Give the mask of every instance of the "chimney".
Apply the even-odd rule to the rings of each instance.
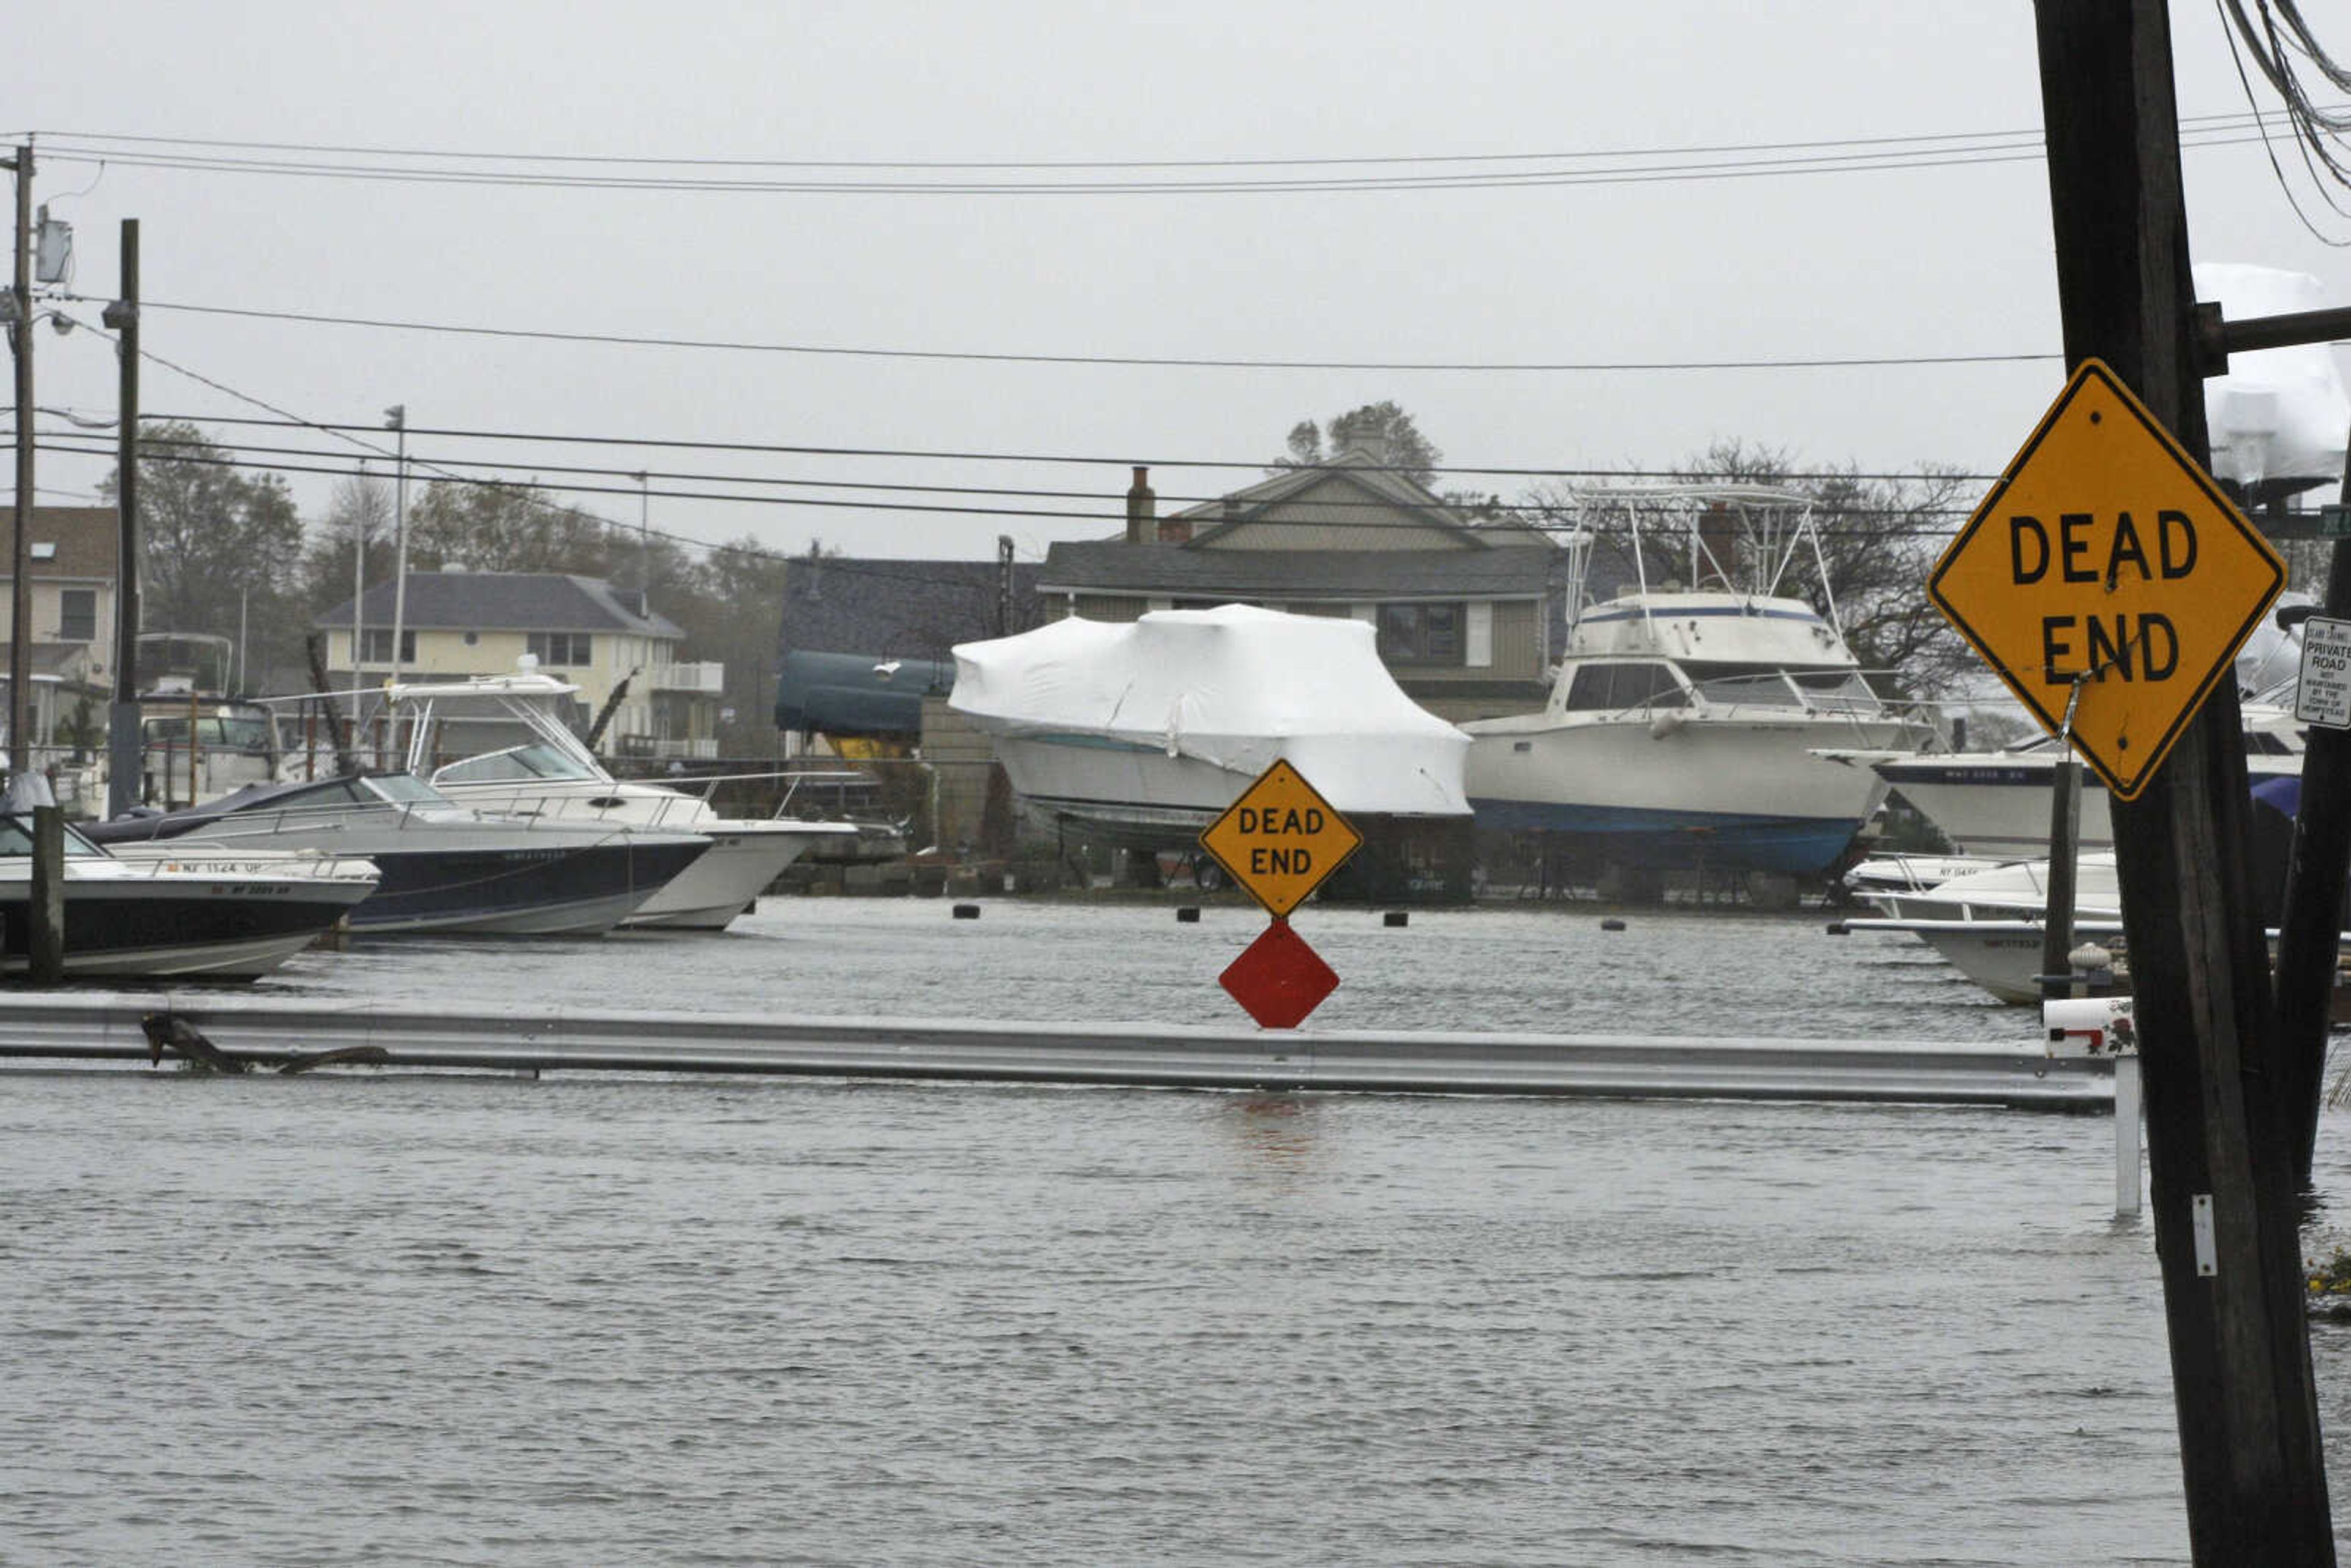
[[[1350,437],[1349,444],[1367,456],[1374,465],[1387,467],[1391,460],[1388,441],[1384,434],[1367,432]]]
[[[1189,520],[1180,517],[1172,516],[1157,521],[1155,537],[1159,543],[1182,544],[1189,542],[1193,534],[1193,528]]]
[[[1133,545],[1147,541],[1155,517],[1155,495],[1147,483],[1148,470],[1144,465],[1133,467],[1133,484],[1126,495],[1126,542]]]

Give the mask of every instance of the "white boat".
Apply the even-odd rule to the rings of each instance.
[[[367,858],[381,873],[376,888],[349,913],[351,928],[361,933],[463,933],[509,936],[592,935],[613,927],[705,851],[708,840],[686,833],[641,833],[611,825],[559,824],[483,815],[457,806],[410,775],[379,772],[287,785],[253,786],[210,803],[173,812],[136,814],[82,827],[89,840],[122,852],[169,858],[176,848],[229,861],[252,852],[302,851]]]
[[[2039,978],[2043,962],[2044,925],[2037,911],[2031,915],[1986,914],[1970,917],[1857,919],[1839,923],[1845,932],[1890,934],[1913,937],[1926,944],[1965,977],[2000,1001],[2013,1005],[2033,1004],[2042,999]],[[2072,929],[2075,944],[2103,946],[2112,956],[2123,951],[2123,925],[2114,915],[2088,915],[2077,919]],[[2106,969],[2104,979],[2091,984],[2095,994],[2113,988],[2115,970]]]
[[[1922,858],[1913,865],[1921,873],[1910,886],[1897,886],[1881,861],[1864,861],[1844,880],[1861,901],[1896,919],[2038,919],[2048,905],[2049,861],[1972,861],[1969,858]],[[2074,912],[2090,919],[2122,919],[2121,881],[2114,869],[2114,851],[2085,851],[2074,860]]]
[[[2054,737],[2040,734],[2000,750],[1865,759],[1877,776],[1935,824],[1960,854],[1998,859],[2046,854],[2049,839],[2052,789],[2055,768],[2065,753]],[[2254,779],[2300,774],[2305,735],[2289,706],[2250,701],[2244,705],[2243,737],[2249,771]],[[2109,791],[2092,770],[2083,772],[2076,841],[2085,852],[2111,849],[2113,842]]]
[[[1209,610],[1150,612],[1130,624],[1067,618],[1016,636],[957,645],[951,705],[987,734],[1016,791],[1051,818],[1088,824],[1132,843],[1184,849],[1277,759],[1286,758],[1367,841],[1351,868],[1365,896],[1416,890],[1395,883],[1426,876],[1467,886],[1469,811],[1461,779],[1468,737],[1410,701],[1378,659],[1373,626],[1357,621],[1227,605]]]
[[[701,797],[657,783],[617,780],[570,729],[564,716],[575,705],[578,687],[541,673],[527,654],[517,674],[451,682],[400,684],[386,688],[394,747],[405,746],[405,767],[449,800],[477,811],[553,824],[622,826],[634,830],[695,834],[709,840],[710,849],[628,915],[627,925],[718,930],[749,908],[794,860],[820,841],[854,842],[860,830],[852,823],[724,817]]]
[[[1571,537],[1569,643],[1542,711],[1471,722],[1467,785],[1480,827],[1566,834],[1604,864],[1651,869],[1694,864],[1811,878],[1833,867],[1886,793],[1876,775],[1818,753],[1907,754],[1937,744],[1938,730],[1920,712],[1881,697],[1845,643],[1834,617],[1781,591],[1802,569],[1803,550],[1824,576],[1808,500],[1779,491],[1714,486],[1592,491],[1582,497],[1580,534]],[[1624,550],[1632,589],[1595,603],[1590,592],[1595,531]],[[1687,588],[1652,585],[1666,548]]]
[[[289,855],[115,858],[69,826],[66,829],[62,882],[64,973],[68,979],[248,981],[268,973],[340,921],[378,886],[378,871],[363,858]],[[21,975],[28,969],[32,831],[27,815],[0,813],[0,971]]]

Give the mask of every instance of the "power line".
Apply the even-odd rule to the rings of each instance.
[[[396,183],[777,194],[998,196],[1364,193],[1636,183],[1886,171],[2037,161],[2043,155],[2040,131],[1983,132],[1566,152],[1242,159],[1088,161],[811,161],[509,154],[119,136],[104,133],[49,133],[48,157],[160,169]],[[2258,113],[2212,117],[2183,123],[2187,146],[2228,145],[2261,140]],[[798,177],[743,178],[657,172],[682,169],[799,171]],[[1050,175],[1024,181],[870,177],[875,172],[935,176],[941,173]],[[1327,172],[1342,168],[1405,172],[1343,175]],[[828,171],[857,178],[811,179],[807,171]],[[1150,178],[1068,178],[1108,172]],[[1230,171],[1310,170],[1280,176]]]
[[[636,167],[719,167],[901,170],[940,169],[1011,170],[1358,166],[1697,155],[2039,139],[2043,131],[2033,126],[2000,131],[1922,133],[1794,141],[1554,152],[1145,160],[804,160],[703,156],[659,156],[496,152],[340,143],[321,143],[55,131],[37,133],[44,138],[97,143],[218,148],[242,152],[261,152]],[[2179,118],[2186,131],[2229,130],[2253,125],[2259,113],[2232,113]]]
[[[970,462],[993,462],[1185,470],[1263,470],[1276,465],[1260,459],[1195,459],[898,448],[825,446],[633,435],[579,434],[412,425],[411,436],[552,444],[580,444],[773,455]],[[1634,479],[1667,476],[1675,471],[1656,468],[1477,465],[1439,464],[1426,470],[1434,475],[1573,479]],[[285,417],[268,420],[234,415],[153,414],[141,422],[312,429],[327,432],[377,429],[375,425]],[[1788,470],[1785,479],[1907,480],[1922,477],[1917,471]],[[1929,476],[1990,483],[1999,476],[1938,473]],[[1363,465],[1367,471],[1384,473],[1416,472],[1401,465]]]
[[[2055,351],[1925,355],[1858,355],[1705,361],[1388,361],[1123,355],[926,350],[675,338],[645,335],[480,326],[141,299],[141,308],[263,320],[483,338],[666,349],[914,361],[1151,368],[1416,372],[1623,373],[1886,368],[2057,361],[2063,355]],[[99,303],[89,296],[68,296],[80,303]]]
[[[556,514],[601,525],[623,535],[637,532],[636,526],[541,501],[531,493],[549,489],[569,495],[633,497],[644,493],[664,500],[706,501],[771,507],[808,507],[928,516],[998,517],[1048,522],[1072,521],[1119,527],[1126,520],[1115,497],[1103,496],[1102,510],[1071,510],[752,495],[684,488],[665,488],[644,492],[633,484],[539,483],[534,480],[489,479],[446,474],[449,483],[516,494]],[[230,451],[216,455],[182,453],[148,453],[141,460],[271,473],[303,473],[349,478],[348,466],[244,460]],[[1840,508],[1843,517],[1963,517],[1970,514],[1968,507],[1892,507]],[[111,444],[74,444],[85,439],[69,434],[43,440],[41,449],[62,455],[111,456],[116,449]],[[1504,527],[1562,528],[1580,525],[1530,521],[1524,514],[1542,509],[1533,503],[1504,507],[1514,515]],[[1613,477],[1661,479],[1686,477],[1662,471],[1614,471]],[[673,542],[699,549],[719,548],[708,542],[657,530],[648,530]],[[1401,521],[1368,522],[1352,527],[1411,528],[1419,525]],[[1948,527],[1908,530],[1927,535],[1949,532]],[[412,455],[411,467],[429,467],[425,461]]]
[[[598,466],[436,455],[429,458],[411,453],[411,465],[445,473],[449,469],[528,471],[532,478],[478,481],[457,475],[447,476],[457,483],[537,484],[547,474],[633,481],[648,475],[652,480],[789,489],[812,489],[1025,499],[1091,501],[1118,507],[1123,497],[1101,491],[854,480],[654,469],[633,466]],[[1990,482],[1990,476],[1945,474],[1865,476],[1839,470],[1781,476],[1788,482],[1851,480]],[[238,454],[329,461],[339,455],[307,446],[287,446],[239,441],[234,449]],[[1667,476],[1657,470],[1541,470],[1541,476],[1563,480],[1577,478],[1654,479]],[[1395,500],[1316,497],[1317,511],[1395,511]],[[1155,501],[1162,506],[1208,507],[1228,498],[1226,495],[1189,495],[1155,490]],[[141,448],[219,444],[200,432],[196,436],[181,438],[141,433]],[[651,494],[666,497],[680,493],[656,489]],[[1472,510],[1474,504],[1456,504],[1460,510]],[[437,433],[411,430],[420,436]]]

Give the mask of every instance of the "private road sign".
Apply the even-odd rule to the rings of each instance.
[[[1361,834],[1321,796],[1286,759],[1277,759],[1199,838],[1204,848],[1276,918],[1284,918],[1361,845]]]
[[[2137,797],[2284,583],[2284,563],[2201,468],[2102,361],[2085,360],[2003,476],[1942,556],[1928,580],[1929,598],[2053,736],[2063,732],[2073,696],[2072,740],[2117,798]]]

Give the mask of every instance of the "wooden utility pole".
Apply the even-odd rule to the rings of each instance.
[[[2162,1274],[2193,1558],[2197,1563],[2333,1564],[2335,1561],[2304,1304],[2284,1086],[2270,1055],[2267,957],[2247,878],[2250,808],[2234,685],[2222,680],[2137,800],[2114,802],[2117,862],[2144,1068],[2156,1245]],[[2209,460],[2180,176],[2170,44],[2165,0],[2036,0],[2036,16],[2058,277],[2067,363],[2102,358],[2199,463]]]
[[[120,816],[141,802],[143,763],[137,662],[140,608],[139,577],[140,546],[138,438],[140,413],[139,219],[120,223],[120,296],[104,310],[103,324],[118,333],[119,376],[117,494],[118,514],[118,571],[116,598],[114,700],[110,709],[108,816]]]
[[[2292,1136],[2297,1184],[2307,1188],[2314,1164],[2336,973],[2340,961],[2340,915],[2351,856],[2351,732],[2314,724],[2310,727],[2302,773],[2301,795],[2289,854],[2276,964],[2274,1035],[2295,1120]],[[2351,616],[2351,541],[2334,545],[2323,610],[2328,617]],[[2351,468],[2346,468],[2343,501],[2351,505]]]
[[[13,318],[10,328],[14,363],[16,488],[12,555],[13,562],[8,710],[9,765],[12,774],[23,774],[30,766],[29,695],[31,681],[29,591],[29,541],[34,528],[35,482],[33,327],[30,244],[33,151],[29,141],[20,144],[13,162],[15,180]]]

